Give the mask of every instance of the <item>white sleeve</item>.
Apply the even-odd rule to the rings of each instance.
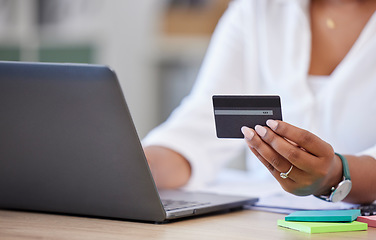
[[[163,146],[174,150],[182,155],[190,162],[192,169],[192,175],[187,187],[192,188],[196,188],[213,180],[220,169],[230,160],[237,156],[245,146],[243,141],[239,139],[235,140],[225,140],[217,139],[215,131],[215,126],[212,103],[212,94],[238,94],[244,92],[244,53],[242,25],[242,16],[244,9],[243,3],[248,1],[234,1],[219,22],[213,37],[195,85],[191,92],[173,112],[166,122],[153,130],[143,139],[143,146],[152,145]]]
[[[367,155],[372,157],[376,159],[376,145],[363,151],[357,154],[359,156],[363,155]]]

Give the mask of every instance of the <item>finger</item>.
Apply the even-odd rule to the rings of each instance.
[[[295,143],[309,152],[316,156],[328,156],[334,154],[332,147],[327,143],[315,135],[306,130],[296,127],[285,122],[277,120],[267,120],[266,124],[276,133],[281,136],[286,138]]]
[[[265,142],[280,155],[284,158],[288,160],[288,162],[292,164],[298,168],[306,172],[310,172],[314,168],[317,163],[314,156],[294,144],[292,144],[284,138],[278,135],[268,128],[257,125],[255,128],[257,133],[262,139]]]
[[[254,155],[259,159],[261,163],[265,165],[268,170],[270,171],[273,176],[279,183],[284,190],[298,196],[306,196],[312,194],[312,191],[307,190],[306,188],[307,186],[311,186],[310,182],[307,179],[307,175],[302,175],[303,171],[295,167],[294,166],[286,179],[281,178],[280,173],[279,171],[275,169],[272,165],[259,154],[256,149],[250,148]]]
[[[250,148],[254,155],[259,159],[261,163],[265,165],[268,170],[270,171],[273,176],[279,183],[284,190],[293,194],[301,196],[305,196],[311,194],[310,192],[308,193],[305,191],[301,191],[300,189],[301,187],[299,181],[295,179],[296,171],[302,171],[294,167],[293,168],[287,178],[284,179],[280,177],[280,172],[276,170],[273,166],[258,153],[256,149]]]
[[[247,129],[246,132],[245,129],[241,129],[245,136],[245,139],[250,149],[254,154],[266,168],[270,171],[273,176],[280,184],[283,189],[288,192],[298,195],[304,196],[312,193],[304,190],[308,183],[310,187],[310,178],[307,178],[308,175],[303,171],[292,165],[289,167],[293,166],[291,170],[288,175],[288,178],[283,178],[279,175],[282,174],[266,159],[257,151],[257,149],[252,146],[252,141],[259,136],[251,129]],[[300,190],[303,188],[304,191]]]
[[[280,180],[280,172],[287,172],[291,168],[291,163],[284,158],[279,154],[271,147],[262,140],[252,129],[248,128],[241,129],[244,133],[246,141],[248,145],[251,150],[266,167],[267,167],[274,177]],[[298,167],[294,172],[295,174],[290,177],[294,180],[301,178],[303,172]]]
[[[254,154],[260,161],[269,171],[278,182],[280,182],[280,184],[285,184],[289,182],[295,182],[293,177],[292,176],[291,178],[289,173],[289,178],[284,179],[280,177],[280,171],[279,171],[260,154],[256,149],[252,148],[250,148],[251,150]],[[286,171],[288,171],[287,169]]]
[[[261,156],[263,160],[267,161],[270,165],[270,166],[267,164],[263,164],[270,170],[275,169],[279,172],[278,173],[289,169],[291,165],[291,163],[282,158],[278,153],[277,153],[267,144],[253,131],[255,130],[245,127],[241,129],[246,137],[246,141],[252,152],[257,151],[257,155]]]

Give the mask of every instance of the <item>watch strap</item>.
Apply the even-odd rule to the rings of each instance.
[[[343,169],[343,175],[345,179],[350,180],[351,180],[349,168],[347,160],[344,156],[338,153],[334,153],[341,159],[342,163]]]

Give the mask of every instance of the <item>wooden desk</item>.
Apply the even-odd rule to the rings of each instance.
[[[224,239],[228,240],[245,239],[270,239],[275,240],[284,239],[288,240],[301,239],[376,239],[376,228],[370,228],[366,231],[338,233],[309,234],[283,228],[277,227],[277,219],[282,219],[285,215],[249,210],[240,211],[185,220],[177,222],[159,225],[155,224],[88,218],[48,214],[10,211],[6,211],[0,210],[0,239],[12,240],[35,239],[67,239],[71,240],[80,239],[109,239],[113,240],[118,239],[132,239],[136,240],[149,239],[185,239],[189,240],[210,239]]]

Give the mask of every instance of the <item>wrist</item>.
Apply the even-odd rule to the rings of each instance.
[[[346,158],[340,154],[336,153],[334,159],[334,163],[340,162],[340,166],[339,167],[335,167],[334,173],[333,174],[329,174],[329,176],[333,176],[328,180],[327,189],[329,188],[329,191],[327,191],[321,194],[315,196],[321,199],[326,201],[333,202],[342,201],[349,193],[351,189],[352,185],[348,163]],[[339,159],[341,161],[338,161],[338,157]]]

